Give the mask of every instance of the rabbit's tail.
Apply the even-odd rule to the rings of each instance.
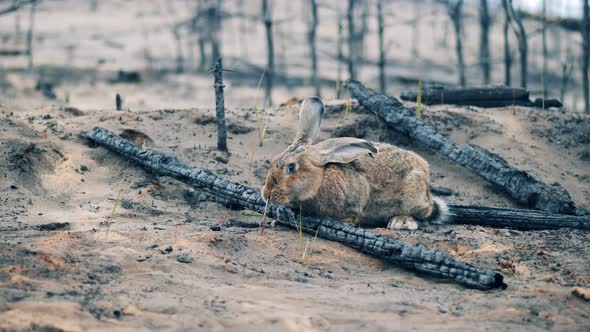
[[[434,204],[433,210],[429,218],[429,222],[436,224],[444,224],[450,222],[451,217],[447,203],[443,199],[439,197],[434,196],[432,197]]]

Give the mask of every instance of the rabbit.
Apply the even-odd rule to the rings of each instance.
[[[302,104],[299,115],[299,127],[293,143],[272,160],[262,191],[263,200],[268,203],[285,204],[302,214],[330,217],[348,223],[370,227],[386,227],[392,229],[416,230],[419,222],[444,223],[449,214],[444,200],[431,196],[429,167],[428,162],[415,153],[389,144],[371,142],[366,140],[348,137],[326,139],[313,145],[319,133],[324,104],[320,97],[308,97]]]

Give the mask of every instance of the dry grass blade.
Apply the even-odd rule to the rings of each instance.
[[[260,235],[263,235],[266,227],[267,221],[267,212],[268,202],[266,202],[264,209],[263,215],[263,219],[261,225]]]
[[[422,119],[422,100],[421,102],[422,96],[422,81],[420,80],[419,79],[418,86],[417,101],[416,116],[418,119]]]
[[[120,190],[114,203],[113,209],[107,223],[107,229],[106,236],[104,237],[108,237],[109,232],[111,223],[112,223],[116,210],[116,208],[119,202],[122,191],[123,190]]]

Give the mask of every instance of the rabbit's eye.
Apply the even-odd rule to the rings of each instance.
[[[286,166],[285,171],[286,174],[291,174],[295,172],[296,170],[296,163],[290,163]]]

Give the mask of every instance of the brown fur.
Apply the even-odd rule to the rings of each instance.
[[[301,206],[303,214],[327,216],[347,222],[360,223],[365,226],[380,227],[386,226],[415,229],[416,224],[413,220],[426,221],[433,213],[433,201],[430,191],[430,179],[428,163],[417,154],[388,144],[372,143],[379,151],[374,156],[368,152],[362,153],[350,163],[336,163],[330,162],[324,165],[318,165],[318,147],[310,143],[313,138],[309,136],[307,140],[298,140],[272,161],[262,193],[264,199],[273,203],[286,204],[297,211]],[[296,171],[287,175],[286,168],[291,162],[297,164]]]

